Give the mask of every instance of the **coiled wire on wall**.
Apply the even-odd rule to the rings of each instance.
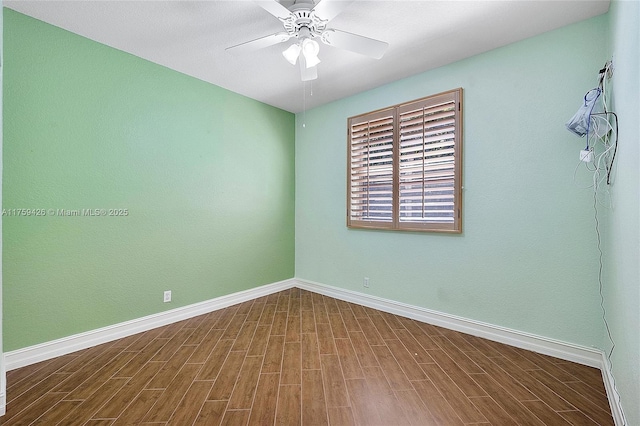
[[[618,136],[618,118],[616,113],[608,109],[609,101],[609,92],[608,83],[613,74],[613,63],[609,60],[599,72],[598,79],[598,86],[585,94],[583,104],[574,117],[566,123],[567,129],[576,134],[586,138],[586,146],[574,172],[574,180],[580,166],[584,166],[592,175],[592,184],[584,188],[593,188],[597,193],[603,183],[611,185],[611,176],[617,152]],[[611,207],[610,199],[599,202],[604,206]],[[589,158],[593,161],[585,161],[586,153],[590,153]],[[604,188],[606,197],[609,196],[608,189]]]

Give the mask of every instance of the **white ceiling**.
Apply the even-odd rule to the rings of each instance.
[[[291,112],[299,112],[523,39],[607,12],[610,0],[407,0],[385,1],[356,0],[330,23],[330,27],[385,41],[390,45],[384,57],[378,60],[323,45],[319,56],[322,61],[318,66],[318,79],[302,85],[299,68],[288,63],[281,54],[289,43],[269,47],[252,54],[236,55],[226,52],[225,48],[283,30],[281,23],[254,2],[247,0],[172,1],[28,0],[4,0],[4,6],[112,47]],[[292,5],[292,0],[282,0],[283,5]]]

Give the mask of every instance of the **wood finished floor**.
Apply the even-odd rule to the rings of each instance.
[[[7,412],[0,425],[122,425],[127,424],[174,425],[394,425],[614,425],[599,370],[452,331],[298,289],[291,289],[150,331],[12,371],[7,372]]]

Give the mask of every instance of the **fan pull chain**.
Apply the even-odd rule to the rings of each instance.
[[[303,82],[303,122],[302,127],[305,128],[306,128],[306,82]]]

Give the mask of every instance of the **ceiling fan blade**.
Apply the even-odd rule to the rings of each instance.
[[[290,11],[280,3],[276,0],[253,0],[260,6],[265,10],[277,18],[284,20],[288,18],[292,15]]]
[[[322,0],[312,8],[313,10],[319,18],[329,21],[339,14],[353,2],[353,0]]]
[[[307,68],[305,59],[303,55],[300,55],[299,60],[300,67],[301,71],[301,77],[302,81],[309,81],[314,80],[318,78],[317,70],[316,66],[314,66]]]
[[[237,53],[244,53],[251,52],[277,44],[282,43],[288,40],[291,36],[287,33],[281,32],[282,33],[277,33],[250,41],[226,48],[225,50],[230,52]]]
[[[388,43],[363,36],[333,29],[330,29],[323,32],[321,39],[325,44],[357,53],[377,59],[380,59],[384,54],[389,45]]]

